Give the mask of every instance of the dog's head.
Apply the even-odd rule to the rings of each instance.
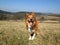
[[[27,22],[31,25],[33,24],[35,20],[35,16],[34,13],[30,13],[32,14],[26,14],[26,18]]]

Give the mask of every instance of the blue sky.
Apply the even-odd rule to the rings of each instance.
[[[25,11],[30,11],[39,12],[43,12],[46,13],[44,12],[49,13],[59,13],[60,15],[60,0],[0,0],[0,10],[3,10],[12,12]]]

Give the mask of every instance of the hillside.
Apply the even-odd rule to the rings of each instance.
[[[18,12],[11,12],[0,10],[0,20],[17,20],[24,19],[26,14],[27,13],[31,13],[33,12],[24,12],[26,11]],[[60,17],[60,14],[58,14],[46,13],[34,12],[37,18],[40,18],[41,16],[42,15],[45,19],[47,15],[47,18],[49,16]]]

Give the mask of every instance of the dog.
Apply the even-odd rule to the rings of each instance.
[[[25,19],[26,27],[29,33],[29,40],[33,40],[37,34],[38,28],[37,26],[38,24],[37,20],[34,13],[30,13],[32,14],[26,14]]]

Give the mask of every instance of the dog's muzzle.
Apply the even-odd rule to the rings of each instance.
[[[33,19],[29,19],[28,22],[31,23],[29,22],[33,23]]]

